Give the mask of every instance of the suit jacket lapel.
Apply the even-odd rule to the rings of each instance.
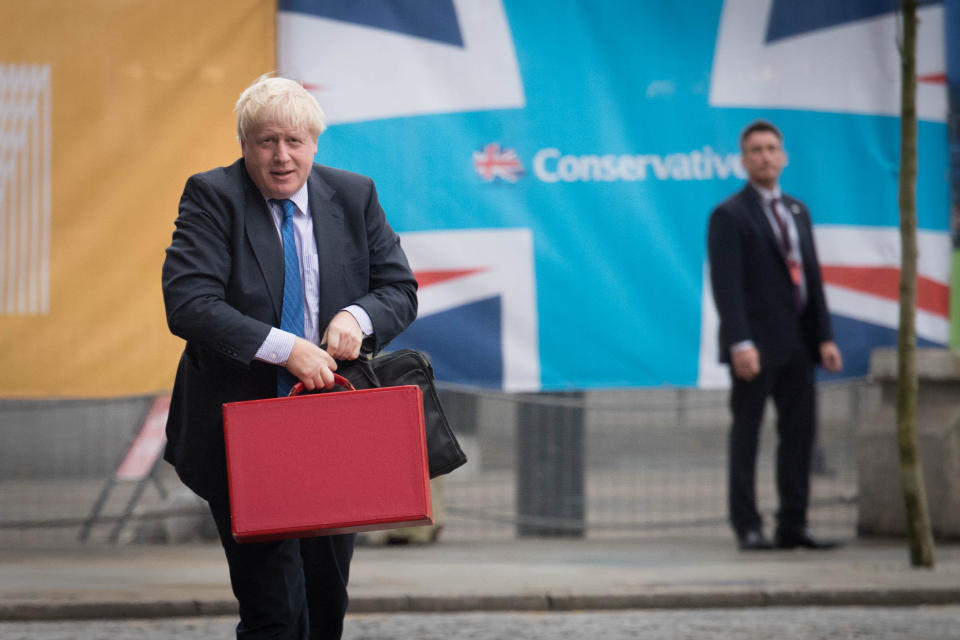
[[[744,196],[748,203],[748,209],[752,218],[759,227],[763,230],[763,234],[771,244],[778,255],[783,256],[783,252],[780,243],[773,230],[769,219],[763,209],[760,194],[748,183],[743,191]]]
[[[783,198],[784,204],[790,213],[792,217],[797,230],[801,255],[804,264],[811,264],[814,258],[813,249],[812,229],[808,226],[805,216],[794,214],[799,211],[799,204],[788,196],[784,195]]]
[[[243,174],[244,190],[244,198],[243,207],[245,232],[263,276],[275,314],[275,326],[279,326],[282,310],[284,267],[282,245],[265,199],[249,177],[241,159],[240,167]]]
[[[308,180],[309,206],[317,247],[319,267],[319,327],[322,335],[326,323],[341,307],[338,293],[342,290],[341,274],[344,213],[342,208],[335,198],[336,191],[318,175],[316,171],[312,171]]]

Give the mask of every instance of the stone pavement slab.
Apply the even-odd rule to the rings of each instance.
[[[360,546],[356,551],[351,574],[351,612],[545,610],[706,607],[960,604],[960,546],[938,546],[934,570],[910,568],[904,542],[852,542],[840,550],[820,552],[802,550],[746,553],[737,551],[731,539],[713,537],[630,540],[525,539],[415,546]],[[24,548],[0,550],[0,620],[186,616],[235,613],[222,551],[215,545],[123,545],[47,549]]]

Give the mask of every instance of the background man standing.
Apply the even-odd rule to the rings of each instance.
[[[396,234],[387,223],[370,178],[313,163],[318,137],[325,127],[324,114],[312,96],[293,80],[263,77],[243,92],[236,107],[242,158],[230,165],[192,176],[186,183],[162,276],[167,319],[171,331],[187,341],[176,375],[167,428],[165,459],[172,463],[185,484],[209,502],[227,558],[233,590],[239,602],[238,638],[340,639],[347,602],[346,589],[355,536],[345,535],[273,542],[237,544],[231,534],[221,407],[223,403],[284,395],[298,379],[309,389],[332,386],[336,360],[356,360],[364,341],[376,352],[411,323],[417,312],[416,283]]]
[[[786,162],[782,133],[770,122],[758,120],[745,127],[740,138],[743,165],[750,179],[743,189],[717,206],[709,219],[708,246],[713,293],[720,320],[719,339],[720,360],[731,365],[732,388],[730,403],[733,416],[729,445],[729,515],[741,550],[803,547],[822,550],[837,544],[814,537],[807,528],[811,460],[816,432],[815,363],[834,373],[842,368],[842,357],[833,339],[812,232],[812,223],[805,204],[781,192],[778,181]],[[776,471],[779,506],[774,542],[764,536],[762,519],[756,507],[755,478],[758,441],[765,403],[771,395],[777,408],[778,445]]]

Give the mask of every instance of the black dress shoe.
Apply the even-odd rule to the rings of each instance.
[[[738,537],[738,545],[740,550],[745,551],[772,550],[774,547],[773,543],[763,535],[762,531],[758,530],[750,530]]]
[[[807,528],[796,530],[777,530],[775,537],[775,543],[777,548],[784,549],[793,549],[799,547],[816,550],[826,550],[841,547],[841,543],[837,541],[818,538],[811,533]]]

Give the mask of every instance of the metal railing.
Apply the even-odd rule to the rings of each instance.
[[[443,540],[509,539],[529,535],[584,536],[593,538],[730,535],[726,515],[726,457],[729,416],[726,391],[683,388],[630,389],[564,393],[510,394],[441,385],[442,402],[470,462],[434,485],[437,511],[443,526]],[[0,401],[0,544],[73,544],[102,488],[125,449],[150,397],[105,401]],[[857,509],[856,436],[858,424],[880,403],[877,387],[860,380],[818,386],[819,431],[811,493],[810,525],[823,535],[854,537]],[[162,539],[171,521],[179,524],[207,517],[200,502],[192,499],[167,467],[158,476],[172,495],[167,500],[147,486],[120,539]],[[757,494],[761,510],[770,515],[776,508],[773,460],[775,411],[770,406],[761,433]],[[119,485],[101,514],[101,536],[116,524],[134,487]]]

